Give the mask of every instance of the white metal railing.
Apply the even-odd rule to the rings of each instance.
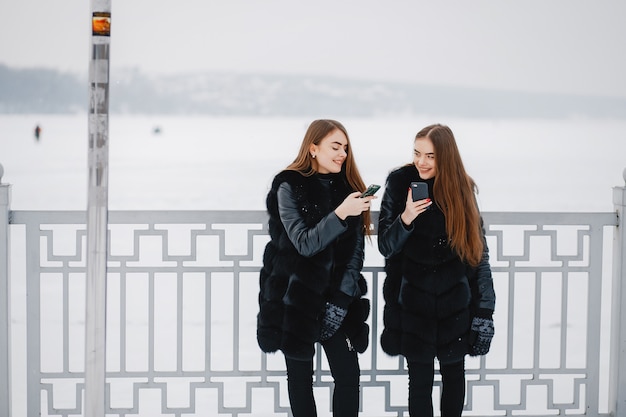
[[[262,355],[255,342],[258,274],[267,237],[266,213],[258,211],[111,211],[109,215],[107,302],[106,414],[114,416],[289,415],[283,355]],[[624,188],[615,188],[616,213],[484,213],[497,298],[496,335],[489,356],[467,360],[467,415],[552,415],[625,416],[624,328],[623,293],[624,232],[617,224],[624,207]],[[0,415],[81,415],[84,405],[84,356],[86,213],[75,211],[10,211],[7,185],[0,185],[0,325]],[[402,359],[385,356],[378,342],[382,321],[383,260],[377,250],[375,237],[367,248],[364,271],[372,303],[370,348],[361,356],[362,415],[406,416],[406,371]],[[332,384],[323,354],[316,357],[316,396],[329,398]],[[330,412],[322,406],[320,401],[320,416]],[[438,397],[440,384],[438,379],[434,395]]]

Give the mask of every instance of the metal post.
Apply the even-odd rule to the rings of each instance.
[[[618,217],[618,224],[614,239],[613,267],[612,308],[612,319],[610,359],[609,410],[611,415],[617,417],[626,417],[626,218],[626,186],[613,188],[613,201]],[[626,169],[624,169],[623,176],[626,184]]]
[[[108,153],[109,139],[108,124],[109,102],[109,69],[111,6],[111,0],[91,0],[92,34],[89,73],[90,92],[89,115],[89,135],[88,158],[89,168],[88,191],[87,226],[86,300],[85,379],[85,404],[84,415],[91,417],[104,417],[105,409],[106,369],[105,365],[106,351],[106,291],[108,208]]]
[[[2,178],[4,171],[3,167],[0,163],[0,415],[5,416],[11,416],[11,393],[10,388],[11,384],[10,351],[11,340],[10,333],[10,303],[9,262],[10,258],[9,253],[10,248],[9,233],[10,193],[10,185],[6,184],[2,184]]]

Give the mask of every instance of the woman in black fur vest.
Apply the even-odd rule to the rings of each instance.
[[[413,162],[391,172],[388,177],[380,211],[378,234],[379,251],[385,256],[386,277],[383,289],[385,304],[383,316],[384,324],[381,340],[382,350],[391,355],[402,355],[407,359],[409,378],[409,416],[428,417],[433,415],[432,392],[434,377],[434,359],[438,358],[443,387],[440,404],[442,417],[458,417],[462,413],[465,394],[465,355],[483,355],[488,352],[494,331],[492,316],[495,306],[495,296],[483,227],[475,196],[476,186],[465,170],[452,132],[446,125],[431,125],[421,130],[415,137]],[[413,196],[413,182],[427,183],[428,196]]]
[[[346,130],[339,122],[331,120],[315,120],[308,128],[297,156],[293,163],[275,177],[267,197],[270,240],[265,249],[262,269],[260,273],[259,313],[257,319],[257,338],[260,348],[265,352],[282,351],[286,359],[289,399],[294,417],[317,416],[312,383],[315,342],[320,342],[326,354],[335,384],[333,396],[333,416],[357,417],[359,406],[359,385],[360,371],[357,354],[368,348],[369,328],[365,322],[369,314],[369,301],[363,297],[366,292],[366,284],[361,272],[364,254],[364,236],[369,233],[371,196],[362,198],[361,194],[365,187],[355,163]]]

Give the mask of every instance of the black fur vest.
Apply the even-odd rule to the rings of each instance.
[[[468,267],[450,247],[446,231],[444,214],[436,204],[433,191],[434,179],[425,180],[429,187],[429,194],[435,203],[414,221],[411,234],[404,244],[402,253],[386,259],[385,269],[386,275],[383,291],[385,302],[383,317],[385,326],[381,336],[381,345],[384,351],[391,355],[403,354],[408,360],[427,363],[437,356],[441,363],[452,363],[463,359],[469,348],[468,335],[471,318],[470,313],[471,289],[467,273]],[[394,200],[404,203],[394,208],[392,213],[381,213],[382,217],[394,219],[402,213],[407,189],[412,181],[421,181],[414,166],[405,166],[389,174],[386,193],[402,197]]]
[[[283,171],[276,176],[266,199],[269,221],[270,242],[266,245],[260,277],[259,312],[257,319],[257,338],[260,348],[265,352],[274,352],[280,349],[288,357],[307,361],[313,357],[315,342],[319,340],[321,320],[325,304],[337,292],[345,269],[355,250],[358,234],[362,232],[361,217],[347,217],[348,229],[329,246],[312,257],[301,256],[289,239],[281,221],[278,210],[277,193],[280,184],[286,182],[290,185],[302,217],[308,227],[312,227],[332,211],[353,191],[342,174],[330,174],[329,188],[322,184],[318,175],[306,177],[295,171]],[[363,298],[355,298],[350,303],[347,316],[341,329],[351,341],[357,351],[363,352],[368,345],[369,328],[365,321],[369,314],[369,301]],[[366,293],[366,283],[361,275],[358,283],[362,294]]]

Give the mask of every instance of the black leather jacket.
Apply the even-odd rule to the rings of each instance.
[[[305,360],[310,359],[314,352],[314,344],[319,338],[321,322],[326,302],[330,301],[348,309],[348,313],[340,329],[350,340],[357,351],[363,352],[368,344],[369,327],[365,322],[369,313],[369,301],[362,297],[367,291],[366,283],[360,272],[363,266],[364,244],[362,221],[361,216],[351,216],[342,222],[333,211],[353,190],[347,183],[343,174],[316,175],[308,177],[294,171],[284,171],[275,178],[267,199],[270,239],[265,249],[263,265],[260,273],[259,314],[257,318],[257,339],[262,350],[270,353],[279,349],[288,357]]]
[[[277,193],[279,214],[287,235],[299,254],[305,257],[311,257],[328,248],[348,229],[348,223],[338,218],[333,210],[312,227],[308,227],[307,223],[302,216],[291,185],[282,182]],[[336,288],[351,298],[360,296],[361,292],[357,283],[361,276],[360,272],[363,266],[364,250],[364,238],[363,233],[356,233],[352,254],[345,266],[342,277]],[[331,180],[322,178],[319,181],[329,190]]]
[[[378,229],[378,243],[380,252],[386,259],[385,263],[386,277],[383,289],[385,304],[383,315],[384,327],[381,337],[381,344],[384,351],[392,355],[402,354],[410,360],[428,361],[437,356],[442,363],[460,360],[469,350],[468,334],[471,318],[477,313],[490,315],[495,307],[495,295],[489,261],[488,249],[486,245],[480,264],[474,268],[463,262],[449,245],[445,228],[445,217],[435,203],[409,226],[405,226],[400,217],[405,207],[408,187],[412,181],[424,181],[429,185],[429,195],[433,198],[433,180],[421,180],[414,165],[407,165],[390,173],[381,205]]]

